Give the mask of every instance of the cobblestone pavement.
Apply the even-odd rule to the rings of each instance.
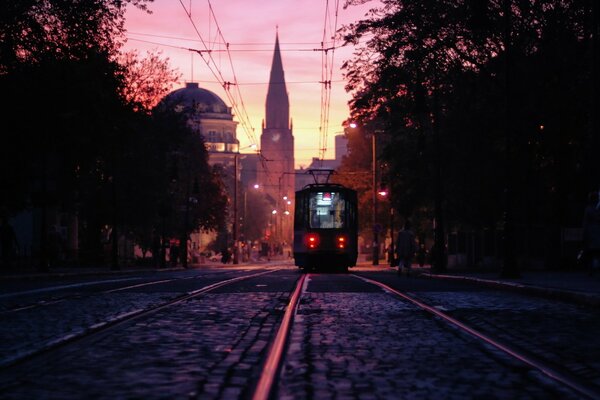
[[[175,297],[181,293],[112,293],[110,294],[100,294],[90,298],[73,299],[66,302],[61,302],[35,309],[26,309],[18,312],[1,315],[2,321],[0,325],[0,365],[7,364],[14,360],[33,353],[72,336],[79,335],[87,331],[95,325],[117,319],[119,316],[138,311],[160,304],[164,301]]]
[[[459,399],[472,398],[521,399],[578,398],[573,393],[558,386],[547,378],[468,336],[427,315],[416,307],[384,293],[358,293],[350,291],[335,293],[326,291],[312,292],[310,283],[295,319],[292,338],[279,384],[279,398],[286,399]],[[314,276],[316,283],[327,278]],[[448,294],[435,294],[442,298]]]
[[[311,274],[293,325],[292,334],[281,372],[276,399],[569,399],[580,398],[547,377],[417,308],[349,274]],[[295,267],[290,268],[236,283],[111,329],[10,369],[0,369],[0,399],[250,399],[269,345],[275,334],[299,273]],[[585,375],[585,368],[596,372],[598,355],[598,317],[586,308],[456,283],[414,278],[402,278],[383,268],[357,271],[409,292],[496,337],[529,349],[555,363],[572,362],[583,371],[582,378],[595,383],[595,375]],[[114,293],[71,298],[64,302],[1,316],[0,335],[0,354],[15,354],[126,312],[146,307],[215,281],[232,277],[229,270],[203,278],[203,271],[197,271],[199,278]],[[240,270],[232,274],[238,276],[248,272]]]
[[[600,317],[595,310],[585,307],[543,299],[535,298],[503,292],[472,292],[468,293],[418,293],[419,298],[444,310],[454,317],[483,332],[491,334],[514,347],[518,347],[553,365],[568,369],[582,380],[593,383],[600,388]]]
[[[202,279],[184,279],[176,285],[165,285],[147,286],[140,290],[110,293],[97,293],[98,286],[105,289],[113,288],[116,283],[123,286],[146,282],[146,280],[132,278],[121,280],[98,280],[98,285],[88,285],[84,282],[43,286],[24,291],[22,296],[5,295],[0,301],[0,317],[3,321],[0,325],[0,367],[13,361],[71,337],[79,335],[100,324],[116,320],[122,316],[159,305],[186,292],[216,281],[217,276],[209,276]],[[25,308],[16,312],[7,312],[10,308],[20,305],[24,306],[47,302],[43,307]],[[68,296],[64,301],[53,301],[62,296]],[[66,288],[61,290],[49,290],[57,286]],[[220,279],[226,279],[222,275]]]
[[[264,277],[258,282],[239,284],[253,289],[238,293],[225,291],[201,296],[153,314],[150,318],[141,318],[118,330],[112,330],[58,351],[44,359],[11,372],[12,376],[3,376],[12,383],[0,391],[0,397],[4,399],[42,399],[49,398],[72,399],[86,398],[111,399],[136,398],[152,399],[175,398],[229,399],[248,396],[260,372],[260,364],[286,304],[297,273],[293,271],[282,286],[286,291],[275,291]]]

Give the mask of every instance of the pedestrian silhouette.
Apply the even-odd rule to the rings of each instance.
[[[228,264],[230,260],[231,256],[231,254],[228,248],[223,248],[222,252],[222,256],[221,260],[223,264]]]
[[[6,217],[3,217],[0,227],[0,248],[2,263],[2,269],[11,269],[15,266],[16,258],[18,251],[18,242],[13,228]]]
[[[403,230],[398,233],[396,248],[396,254],[398,265],[398,273],[400,276],[405,269],[407,276],[410,276],[410,272],[412,264],[412,260],[415,254],[416,249],[415,236],[411,229],[411,224],[409,220],[407,220],[404,225]]]

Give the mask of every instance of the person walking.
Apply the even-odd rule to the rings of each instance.
[[[590,275],[593,275],[600,271],[600,212],[599,191],[593,191],[588,196],[588,203],[584,211],[583,224],[582,223],[583,239],[583,246],[584,256],[590,270]]]
[[[221,262],[224,264],[228,264],[231,258],[231,254],[230,251],[228,247],[223,247],[222,251],[221,252]]]
[[[407,276],[410,276],[412,261],[416,251],[415,236],[411,229],[411,224],[409,220],[406,220],[403,229],[398,234],[395,252],[398,264],[398,275],[401,275],[403,270],[405,270]]]
[[[0,249],[2,264],[2,269],[12,269],[15,263],[18,250],[18,243],[17,238],[15,232],[13,228],[6,217],[3,217],[0,226]]]

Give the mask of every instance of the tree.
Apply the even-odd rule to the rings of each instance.
[[[338,183],[357,191],[358,195],[359,223],[359,230],[362,236],[370,236],[372,231],[372,178],[371,167],[372,163],[371,142],[366,136],[364,127],[358,126],[353,128],[348,125],[345,128],[345,137],[348,138],[348,149],[349,153],[343,157],[341,165],[332,177],[332,182]]]
[[[169,67],[169,59],[162,59],[160,53],[148,52],[145,58],[141,59],[136,51],[130,51],[122,54],[118,61],[124,68],[125,85],[123,94],[126,99],[134,105],[134,111],[150,112],[159,102],[172,88],[171,84],[179,79],[181,74],[176,72]]]
[[[244,208],[245,213],[243,221],[243,227],[242,231],[244,235],[245,240],[249,240],[253,241],[262,240],[271,214],[272,208],[262,192],[254,190],[248,190],[246,193],[246,203]]]
[[[134,232],[142,242],[160,222],[159,209],[170,209],[177,213],[178,222],[172,228],[177,235],[181,234],[181,197],[174,198],[171,193],[186,193],[182,182],[174,183],[169,175],[173,154],[193,161],[185,170],[202,189],[200,202],[192,204],[188,212],[191,228],[211,228],[219,224],[223,207],[220,184],[209,170],[204,144],[199,136],[191,133],[185,121],[172,113],[148,112],[157,99],[167,91],[176,75],[158,55],[150,54],[142,61],[134,54],[127,54],[120,58],[118,52],[123,36],[123,19],[127,3],[145,9],[146,0],[119,1],[103,0],[95,2],[64,3],[51,1],[8,3],[0,6],[0,90],[10,100],[4,109],[7,129],[3,131],[0,159],[0,187],[9,188],[0,199],[0,213],[13,214],[32,207],[41,210],[40,260],[45,265],[45,238],[51,212],[77,214],[80,219],[81,260],[96,264],[103,261],[101,231],[106,228],[112,233],[113,265],[117,264],[117,241],[119,232]]]
[[[558,239],[560,226],[578,225],[579,213],[586,193],[584,171],[596,168],[586,158],[588,144],[593,143],[588,125],[593,114],[590,91],[586,86],[593,64],[589,44],[594,28],[590,3],[579,2],[510,0],[510,86],[513,90],[506,92],[505,2],[468,0],[411,2],[398,0],[385,0],[364,19],[347,27],[343,34],[347,42],[360,43],[354,57],[344,65],[348,81],[347,88],[353,95],[350,105],[352,117],[364,126],[383,124],[391,138],[382,156],[391,168],[395,207],[409,215],[417,211],[438,209],[437,181],[443,183],[442,205],[451,225],[459,229],[502,228],[503,191],[509,182],[515,189],[515,217],[519,226],[544,224]],[[506,103],[512,108],[510,130],[504,131]],[[517,174],[505,173],[513,167]],[[513,146],[507,147],[507,134]]]

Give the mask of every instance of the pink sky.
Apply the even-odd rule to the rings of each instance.
[[[238,126],[237,133],[241,149],[250,145],[252,133],[260,143],[261,125],[265,112],[265,102],[277,25],[290,104],[290,115],[293,120],[296,166],[307,166],[313,157],[319,157],[321,109],[322,52],[312,50],[320,47],[323,38],[327,4],[329,9],[327,37],[331,36],[335,21],[336,0],[212,0],[210,3],[225,41],[230,44],[233,72],[226,52],[215,52],[211,54],[225,81],[234,82],[234,71],[238,81],[241,100],[235,88],[229,90],[239,104],[244,103],[252,130]],[[126,27],[128,40],[127,49],[137,49],[143,57],[148,50],[159,50],[182,75],[181,81],[175,85],[174,89],[184,86],[187,81],[198,81],[199,85],[216,93],[231,107],[227,94],[199,55],[185,49],[205,49],[194,28],[194,24],[206,44],[214,50],[224,50],[226,46],[209,44],[219,39],[214,19],[210,17],[209,0],[156,0],[149,6],[153,13],[149,15],[133,9],[128,10]],[[344,61],[352,56],[352,47],[336,49],[333,55],[333,70],[325,158],[334,158],[334,135],[342,131],[341,122],[347,118],[349,95],[345,92],[340,67]],[[339,0],[337,27],[361,18],[373,4],[343,9],[344,0]],[[191,13],[192,24],[183,6]]]

